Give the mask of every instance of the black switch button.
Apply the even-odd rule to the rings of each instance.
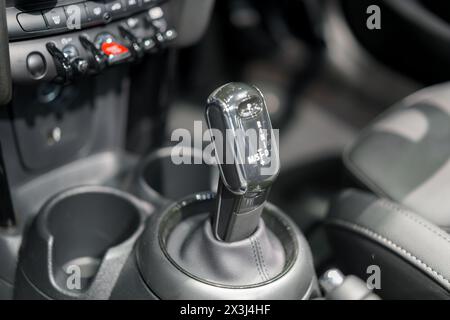
[[[56,7],[58,8],[54,8],[49,11],[43,11],[43,14],[45,18],[50,29],[65,28],[67,27],[67,21],[66,16],[62,7]]]
[[[33,79],[39,79],[43,77],[45,75],[47,68],[45,59],[41,53],[37,52],[32,52],[27,56],[26,63],[27,69]]]
[[[127,11],[131,11],[138,10],[142,5],[141,0],[124,0],[126,7]]]
[[[119,0],[114,0],[112,1],[108,1],[105,3],[106,9],[113,17],[123,14],[125,11],[125,5]]]
[[[17,19],[22,29],[25,31],[31,32],[36,31],[46,30],[47,28],[45,21],[40,11],[36,11],[34,12],[22,13],[18,14]]]
[[[106,10],[105,4],[96,2],[89,1],[85,3],[88,20],[91,22],[103,22],[101,21],[107,22],[109,21],[111,16],[110,15]]]

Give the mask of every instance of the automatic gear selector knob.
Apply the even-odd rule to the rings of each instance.
[[[215,153],[220,169],[221,177],[219,183],[217,199],[217,209],[213,219],[213,226],[215,235],[220,241],[233,242],[247,238],[257,229],[262,211],[266,202],[271,186],[279,172],[279,157],[277,144],[263,95],[257,88],[240,83],[230,83],[219,88],[210,95],[206,111],[207,122],[211,132],[211,138],[215,145]],[[222,138],[217,140],[214,134],[220,134]]]
[[[161,299],[308,299],[317,295],[318,287],[310,250],[308,243],[293,221],[278,208],[267,202],[270,189],[280,170],[279,156],[276,136],[272,128],[263,95],[257,88],[241,83],[229,83],[214,91],[207,100],[206,115],[210,134],[220,171],[220,177],[217,195],[212,192],[200,193],[179,200],[150,217],[136,248],[136,263],[147,286]]]

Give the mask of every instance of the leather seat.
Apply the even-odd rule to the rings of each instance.
[[[337,254],[338,262],[344,270],[366,278],[371,275],[366,271],[369,265],[379,265],[381,272],[381,288],[378,292],[383,298],[450,298],[450,203],[450,82],[422,90],[408,97],[386,112],[367,128],[345,152],[344,161],[348,169],[372,194],[353,190],[344,192],[332,204],[330,214],[327,221],[328,233]]]

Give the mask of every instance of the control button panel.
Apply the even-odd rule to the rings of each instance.
[[[39,81],[51,81],[61,84],[68,84],[79,80],[85,77],[101,73],[106,69],[118,64],[139,62],[147,54],[152,54],[164,49],[177,37],[177,33],[166,19],[164,10],[158,7],[150,9],[119,21],[114,21],[110,24],[93,27],[85,30],[75,30],[70,33],[21,41],[10,42],[10,49],[13,81],[17,83],[27,83]],[[48,10],[47,14],[53,14],[54,18],[49,17],[53,20],[58,21],[57,15],[62,12]]]
[[[120,19],[149,9],[166,1],[164,0],[103,0],[99,1],[88,1],[62,6],[46,8],[25,12],[13,7],[7,9],[7,21],[10,40],[13,41],[17,39],[30,38],[81,29],[101,24],[106,24],[116,19]]]

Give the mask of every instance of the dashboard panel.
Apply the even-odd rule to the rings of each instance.
[[[124,63],[139,62],[146,55],[155,53],[171,46],[188,45],[196,41],[206,28],[213,0],[103,0],[91,1],[69,0],[41,1],[13,1],[9,0],[6,10],[12,80],[18,84],[30,84],[46,81],[51,81],[62,84],[67,84],[84,77],[101,73],[106,68]],[[183,21],[197,21],[188,25]]]
[[[37,37],[79,30],[94,26],[102,25],[128,17],[132,16],[161,4],[166,0],[113,0],[111,1],[89,1],[69,3],[51,3],[45,2],[40,5],[31,7],[24,8],[12,7],[7,8],[7,23],[9,36],[11,41],[18,39]]]

